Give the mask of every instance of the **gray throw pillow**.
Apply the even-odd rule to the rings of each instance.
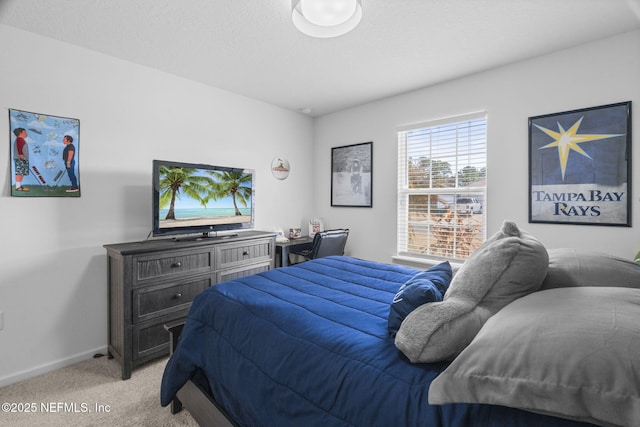
[[[623,287],[640,288],[640,266],[629,260],[598,252],[588,250],[569,248],[548,249],[549,259],[549,266],[547,274],[541,286],[541,290],[564,287],[590,286],[613,287]]]
[[[616,287],[571,287],[536,292],[515,301],[502,309],[486,323],[473,341],[431,384],[429,391],[429,404],[466,403],[500,405],[605,426],[640,426],[640,363],[638,357],[640,353],[640,289]]]
[[[486,321],[500,309],[516,299],[539,289],[548,267],[548,256],[545,247],[533,236],[510,221],[505,221],[500,231],[489,238],[464,262],[453,279],[442,301],[419,306],[408,315],[402,323],[395,339],[395,344],[413,363],[426,363],[453,359],[469,344]]]

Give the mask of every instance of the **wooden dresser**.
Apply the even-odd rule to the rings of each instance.
[[[169,354],[169,335],[164,328],[165,324],[184,320],[194,297],[203,290],[217,283],[262,272],[274,268],[274,247],[275,237],[273,233],[254,231],[245,231],[231,237],[217,237],[183,241],[167,239],[104,245],[107,251],[108,269],[108,352],[110,358],[116,358],[122,366],[122,379],[129,379],[133,368],[152,359]]]

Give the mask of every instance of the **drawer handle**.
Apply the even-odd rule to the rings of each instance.
[[[180,293],[178,293],[174,295],[174,299],[178,299],[182,297],[182,293],[178,292]]]
[[[177,268],[181,267],[182,263],[180,262],[176,262],[172,264],[171,267],[173,268]]]

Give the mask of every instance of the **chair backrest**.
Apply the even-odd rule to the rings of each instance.
[[[349,232],[349,229],[336,229],[332,230],[326,230],[315,234],[309,259],[314,259],[334,255],[343,255]]]

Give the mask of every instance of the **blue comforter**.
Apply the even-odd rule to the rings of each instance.
[[[462,404],[438,406],[429,405],[427,399],[430,382],[446,367],[446,363],[428,364],[412,364],[397,349],[388,333],[387,322],[390,304],[399,286],[419,272],[413,269],[343,257],[327,257],[238,279],[211,287],[197,296],[190,311],[177,349],[167,364],[162,381],[161,404],[168,405],[178,389],[198,372],[204,374],[216,401],[242,426],[474,426],[563,426],[580,424],[504,407]]]

